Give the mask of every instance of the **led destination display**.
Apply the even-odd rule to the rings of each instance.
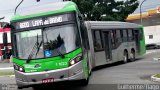
[[[51,24],[60,23],[62,22],[74,20],[73,15],[74,14],[63,14],[65,15],[52,16],[39,18],[37,19],[27,20],[19,22],[16,23],[16,29],[23,29],[33,27],[42,26]]]

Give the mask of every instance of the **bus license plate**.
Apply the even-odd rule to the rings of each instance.
[[[50,83],[54,82],[54,79],[52,78],[48,79],[44,79],[43,78],[42,83]]]

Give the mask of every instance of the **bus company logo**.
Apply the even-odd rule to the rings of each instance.
[[[36,68],[40,68],[41,65],[39,64],[37,64],[33,67]]]

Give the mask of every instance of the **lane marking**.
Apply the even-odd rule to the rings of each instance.
[[[13,77],[14,79],[15,75],[2,75],[4,76],[0,76],[0,78],[7,77],[13,78],[11,77]]]
[[[11,67],[6,67],[8,68],[0,68],[0,70],[13,70],[15,68]]]

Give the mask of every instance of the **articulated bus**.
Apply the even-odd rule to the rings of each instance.
[[[104,22],[106,21],[87,21],[85,22],[86,26],[88,33],[90,47],[92,68],[93,67],[105,64],[113,63],[118,61],[122,61],[125,63],[129,61],[135,61],[137,56],[137,58],[141,58],[145,53],[146,52],[144,35],[143,28],[142,26],[136,24],[124,22],[112,21]]]
[[[118,61],[123,60],[126,62],[130,59],[133,61],[137,55],[141,56],[145,53],[143,28],[135,24],[128,23],[124,22],[98,22],[88,21],[84,22],[82,17],[77,7],[73,2],[67,1],[68,2],[51,3],[43,5],[36,7],[32,7],[27,10],[19,11],[19,14],[13,17],[11,21],[11,32],[13,51],[13,61],[15,73],[16,83],[17,81],[18,88],[22,88],[31,86],[35,89],[37,84],[55,83],[56,82],[77,80],[81,82],[82,85],[87,85],[89,80],[90,73],[94,67],[100,65]]]

